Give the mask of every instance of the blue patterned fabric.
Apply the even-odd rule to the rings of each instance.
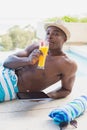
[[[85,95],[83,95],[79,97],[68,103],[62,107],[60,107],[51,111],[49,115],[54,121],[55,123],[59,125],[64,122],[70,123],[70,121],[71,121],[83,114],[87,108],[87,96]]]
[[[0,102],[11,100],[16,98],[17,97],[16,94],[18,92],[17,81],[18,81],[17,77],[15,73],[12,69],[4,68],[6,67],[1,66],[0,69]]]

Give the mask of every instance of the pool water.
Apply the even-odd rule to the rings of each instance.
[[[87,76],[87,57],[84,56],[77,52],[72,51],[74,50],[69,50],[67,51],[66,52],[66,53],[69,57],[75,61],[76,61],[77,65],[78,65],[77,76]]]

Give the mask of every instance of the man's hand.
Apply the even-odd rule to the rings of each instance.
[[[46,94],[48,95],[48,97],[53,99],[57,99],[57,95],[56,92],[50,92]]]
[[[66,89],[60,88],[62,89],[52,91],[48,93],[47,92],[48,97],[55,99],[65,98],[67,96],[72,92]]]
[[[33,65],[37,63],[39,60],[40,55],[42,55],[41,51],[38,49],[36,49],[33,51],[32,52],[29,56],[28,58],[29,64]]]

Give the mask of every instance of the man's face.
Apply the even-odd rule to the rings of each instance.
[[[51,26],[47,28],[46,33],[46,41],[50,42],[49,43],[49,47],[50,49],[54,49],[61,48],[63,44],[66,40],[66,37],[63,31],[58,28],[54,26]]]

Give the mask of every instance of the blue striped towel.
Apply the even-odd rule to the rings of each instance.
[[[86,111],[87,107],[87,96],[85,95],[83,95],[79,97],[68,103],[62,107],[60,107],[51,111],[49,115],[54,121],[56,124],[61,125],[59,124],[66,122],[64,123],[69,123],[76,118],[80,116]]]
[[[6,68],[2,66],[0,66],[0,102],[6,101],[14,99],[18,98],[17,97],[16,93],[18,92],[18,88],[17,85],[18,79],[16,75],[14,70]]]

